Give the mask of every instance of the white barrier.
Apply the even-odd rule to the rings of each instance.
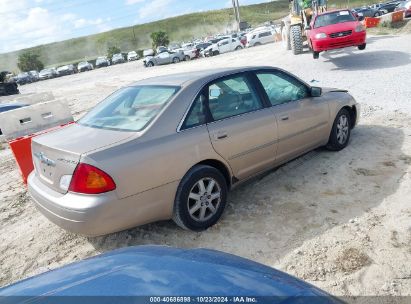
[[[32,105],[1,113],[0,114],[0,131],[4,134],[0,136],[7,140],[13,139],[47,129],[56,126],[68,123],[74,121],[70,110],[67,104],[61,100],[55,100],[42,103],[39,103]]]

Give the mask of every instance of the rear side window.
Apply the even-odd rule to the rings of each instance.
[[[219,120],[257,110],[262,108],[262,104],[258,96],[253,87],[247,78],[248,77],[241,75],[243,76],[234,76],[215,82],[209,86],[208,106],[213,120]]]
[[[103,101],[81,119],[78,123],[84,125],[92,127],[106,129],[122,131],[141,131],[155,118],[165,105],[169,102],[179,89],[179,87],[169,86],[137,86],[124,88],[116,92]]]
[[[186,129],[198,126],[206,123],[206,111],[205,107],[206,105],[206,97],[204,94],[200,94],[196,99],[187,115],[186,119],[182,125],[182,129]]]
[[[266,37],[271,35],[271,33],[269,32],[262,32],[264,33],[260,33],[259,35],[260,39],[262,37]]]
[[[282,72],[277,71],[275,72],[265,72],[257,73],[257,76],[261,83],[269,99],[272,106],[278,105],[280,104],[298,100],[308,97],[308,90],[307,86],[303,83],[292,77]]]

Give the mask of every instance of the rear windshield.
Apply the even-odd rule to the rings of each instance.
[[[316,19],[314,24],[314,28],[317,28],[326,26],[339,23],[356,21],[356,19],[348,10],[346,11],[341,11],[329,13],[323,15],[319,15]]]
[[[134,87],[127,87],[119,90],[107,98],[99,104],[81,119],[78,123],[87,126],[106,129],[122,131],[141,131],[156,117],[161,110],[171,99],[175,95],[179,88],[172,86],[136,86]]]

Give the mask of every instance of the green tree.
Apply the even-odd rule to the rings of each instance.
[[[18,57],[18,64],[17,62],[18,67],[21,71],[25,71],[36,70],[38,71],[44,68],[44,65],[40,59],[40,54],[30,51],[26,51],[28,52],[21,53]]]
[[[114,46],[110,46],[109,48],[108,46],[107,54],[108,58],[112,58],[114,54],[121,53],[121,51],[118,47]]]
[[[167,33],[162,31],[157,31],[159,32],[152,32],[150,36],[152,40],[152,45],[153,49],[155,49],[160,46],[168,46],[170,42]]]

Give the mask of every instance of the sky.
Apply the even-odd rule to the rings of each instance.
[[[184,14],[215,9],[231,7],[231,0],[106,0],[0,0],[0,53],[8,52],[42,44],[108,31],[112,29],[144,23]],[[239,0],[241,6],[269,1],[265,0]]]

